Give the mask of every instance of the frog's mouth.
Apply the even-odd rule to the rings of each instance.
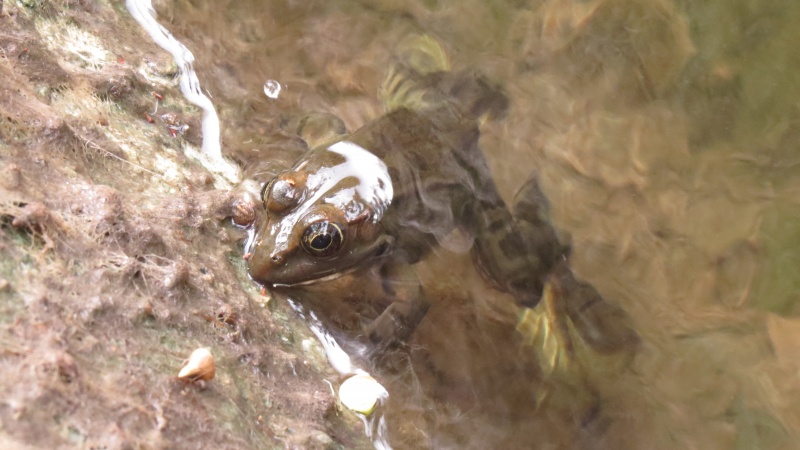
[[[301,286],[313,285],[319,283],[328,282],[349,274],[355,271],[357,267],[355,267],[344,270],[338,270],[333,273],[302,281],[294,283],[272,283],[271,285],[276,288],[289,288]]]

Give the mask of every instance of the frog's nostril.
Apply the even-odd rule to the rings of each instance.
[[[270,260],[275,264],[277,264],[281,262],[282,260],[283,259],[281,255],[277,254],[272,254]]]

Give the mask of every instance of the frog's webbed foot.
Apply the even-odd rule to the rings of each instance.
[[[556,231],[550,224],[548,201],[539,188],[536,178],[530,178],[516,195],[513,209],[514,219],[523,237],[527,251],[540,256],[545,263],[550,282],[555,284],[554,291],[558,293],[555,301],[574,325],[583,340],[593,349],[602,353],[610,353],[633,349],[639,344],[640,338],[633,328],[628,315],[619,307],[605,301],[597,290],[589,284],[577,279],[570,268],[568,262],[570,250],[569,246],[561,243]]]
[[[631,320],[627,313],[621,308],[604,300],[598,291],[589,284],[577,279],[569,268],[565,264],[556,270],[552,280],[559,285],[559,290],[562,298],[556,300],[562,302],[564,311],[585,343],[599,353],[609,353],[632,352],[637,348],[640,342],[640,337],[633,327]]]

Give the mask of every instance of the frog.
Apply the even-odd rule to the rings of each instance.
[[[413,268],[437,247],[445,245],[452,233],[462,233],[471,244],[469,251],[477,270],[492,287],[511,296],[518,304],[533,308],[541,297],[547,268],[536,252],[529,252],[508,206],[500,195],[479,143],[481,119],[501,116],[509,103],[502,90],[474,72],[451,73],[440,45],[431,39],[423,38],[406,47],[405,58],[396,59],[382,88],[386,113],[351,133],[338,133],[310,148],[292,167],[281,172],[264,184],[259,197],[264,209],[246,250],[248,275],[259,284],[303,298],[313,312],[322,310],[336,328],[356,330],[358,337],[381,348],[406,342],[431,305]]]

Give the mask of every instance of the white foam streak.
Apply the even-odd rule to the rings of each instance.
[[[366,374],[366,372],[358,368],[353,365],[349,356],[341,347],[331,334],[330,335],[313,312],[310,312],[310,317],[307,317],[305,308],[295,301],[291,299],[287,299],[290,305],[307,323],[310,329],[315,335],[322,346],[331,365],[336,371],[343,375],[352,374]]]
[[[193,67],[194,57],[190,50],[180,42],[165,28],[156,21],[156,14],[150,0],[126,0],[126,7],[133,17],[148,33],[157,45],[171,53],[180,71],[180,84],[181,90],[186,99],[203,110],[202,130],[203,134],[202,153],[193,155],[191,151],[187,151],[187,155],[196,157],[206,169],[213,173],[221,176],[230,183],[237,183],[240,179],[238,167],[224,158],[221,153],[219,120],[212,102],[201,90],[199,81]]]
[[[393,199],[393,186],[385,163],[369,151],[351,142],[343,141],[331,145],[328,149],[345,157],[346,161],[340,170],[348,176],[355,176],[360,182],[355,186],[355,190],[359,195],[373,210],[373,221],[378,222]],[[349,195],[347,200],[352,201],[352,195]]]
[[[306,322],[310,329],[314,333],[324,350],[331,366],[342,375],[362,375],[371,377],[369,373],[353,364],[350,357],[327,330],[312,311],[307,316],[305,308],[297,302],[290,298],[286,299],[290,305]],[[380,407],[368,415],[358,413],[365,426],[365,433],[371,440],[376,450],[393,450],[388,441],[388,430],[384,415]],[[379,404],[385,402],[390,394],[380,385],[381,391],[377,400]]]

